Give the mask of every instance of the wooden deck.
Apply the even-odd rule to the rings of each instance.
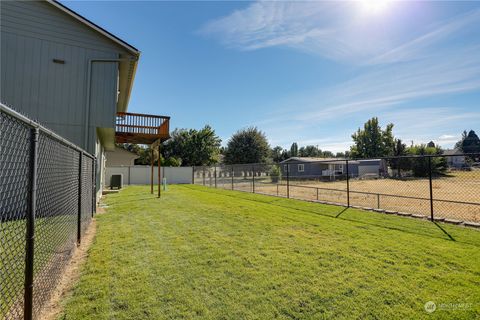
[[[170,139],[169,130],[169,123],[170,117],[164,116],[133,113],[117,113],[115,132],[115,139],[116,143],[152,144],[160,140],[160,142]]]

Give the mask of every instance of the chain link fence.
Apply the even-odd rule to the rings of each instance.
[[[0,272],[0,319],[38,318],[42,308],[49,299],[58,283],[75,247],[79,243],[91,220],[95,204],[95,160],[93,156],[41,126],[1,104],[0,107]]]
[[[276,196],[353,207],[399,215],[474,226],[480,226],[480,154],[453,154],[443,155],[409,156],[374,159],[357,159],[353,160],[335,159],[292,158],[281,163],[271,164],[248,164],[194,167],[193,184]]]

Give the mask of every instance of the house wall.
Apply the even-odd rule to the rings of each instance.
[[[106,173],[105,186],[110,186],[110,179],[113,174],[123,174],[123,184],[126,185],[132,184],[133,185],[150,185],[151,166],[138,166],[122,166],[106,167]],[[193,167],[161,167],[162,178],[166,178],[168,184],[188,184],[192,183]],[[154,167],[154,183],[158,184],[158,167]]]
[[[108,167],[123,166],[133,166],[135,165],[135,161],[138,157],[139,156],[123,149],[115,147],[115,151],[107,151],[106,154],[106,166]]]
[[[302,163],[294,162],[296,163],[288,163],[289,164],[289,176],[291,177],[295,177],[299,176],[303,177],[312,176],[319,176],[322,174],[322,170],[324,170],[329,166],[326,164],[306,162]],[[282,173],[285,177],[287,172],[285,166],[287,163],[283,163],[285,164],[282,164]],[[302,172],[298,170],[298,164],[303,164],[304,166],[304,171]]]
[[[359,160],[358,159],[359,163],[358,175],[372,174],[379,175],[386,173],[387,167],[385,161],[386,160],[379,159],[377,160]]]
[[[0,1],[1,58],[0,100],[14,109],[33,119],[37,120],[47,127],[90,152],[95,153],[96,127],[114,127],[116,107],[118,66],[116,62],[93,62],[91,77],[90,113],[87,117],[87,72],[90,58],[118,58],[124,49],[73,18],[44,1]],[[53,63],[53,59],[65,60],[64,64]],[[87,130],[85,124],[88,119]]]
[[[290,165],[289,170],[289,176],[294,178],[295,177],[305,177],[303,178],[312,177],[318,177],[322,176],[322,171],[332,169],[329,163],[315,162],[300,162],[296,161],[288,162],[288,161],[281,164],[282,175],[286,177],[287,171],[284,165],[288,164]],[[354,176],[358,175],[358,164],[353,163],[349,163],[349,174]],[[344,166],[343,170],[345,174],[346,172],[345,161],[338,160],[338,164],[342,164]],[[298,164],[304,164],[304,171],[302,172],[298,171]]]
[[[448,156],[446,157],[447,161],[447,164],[449,167],[460,168],[464,166],[465,166],[465,157],[463,156]]]

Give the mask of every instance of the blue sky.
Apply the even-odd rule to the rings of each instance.
[[[129,107],[129,111],[171,115],[172,127],[200,128],[209,123],[225,142],[236,130],[253,125],[265,132],[272,146],[289,147],[295,140],[299,145],[314,144],[325,150],[345,151],[351,143],[351,134],[372,116],[378,116],[382,124],[393,122],[395,135],[408,143],[434,141],[445,147],[451,147],[465,128],[480,131],[480,2],[398,2],[366,0],[353,2],[266,2],[198,1],[194,2],[144,1],[75,2],[63,1],[66,5],[138,48],[142,53]]]

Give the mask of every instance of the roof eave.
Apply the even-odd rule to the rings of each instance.
[[[127,112],[129,102],[132,90],[137,68],[138,64],[138,60],[140,53],[132,59],[125,59],[120,62],[119,71],[119,95],[117,105],[117,112]]]

